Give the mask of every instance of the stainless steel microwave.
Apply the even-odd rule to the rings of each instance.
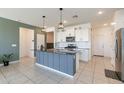
[[[66,42],[75,42],[75,37],[66,37]]]

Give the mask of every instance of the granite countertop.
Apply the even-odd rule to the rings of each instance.
[[[41,52],[52,52],[56,53],[69,54],[75,54],[81,51],[77,50],[74,50],[72,51],[64,49],[49,49]],[[38,51],[40,51],[39,49]]]

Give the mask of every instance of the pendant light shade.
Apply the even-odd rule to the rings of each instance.
[[[63,17],[62,13],[63,9],[63,8],[58,9],[60,10],[60,22],[58,26],[59,31],[60,30],[64,30]]]
[[[45,16],[42,16],[43,20],[43,22],[42,31],[46,31],[45,22]]]

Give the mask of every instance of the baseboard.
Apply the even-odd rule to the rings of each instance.
[[[14,61],[9,62],[9,64],[19,63],[18,62],[20,61],[18,60]],[[0,64],[0,67],[4,65],[2,64]]]
[[[73,78],[74,76],[69,75],[60,71],[53,69],[43,65],[36,63],[35,62],[36,66],[49,70],[54,72],[58,74],[60,74],[66,76],[70,78]]]

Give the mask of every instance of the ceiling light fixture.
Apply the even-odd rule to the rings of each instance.
[[[116,22],[112,22],[111,25],[116,25]]]
[[[58,9],[60,10],[60,22],[58,28],[60,30],[64,30],[64,26],[63,22],[62,15],[63,8]]]
[[[101,11],[98,12],[99,16],[100,15],[104,13]]]
[[[63,23],[67,23],[66,19],[65,21],[64,19]]]
[[[45,16],[41,16],[43,17],[43,22],[42,31],[46,31],[45,20]]]
[[[104,26],[107,26],[109,24],[104,24]]]
[[[72,16],[74,19],[79,17],[77,16],[79,15],[76,15]]]

